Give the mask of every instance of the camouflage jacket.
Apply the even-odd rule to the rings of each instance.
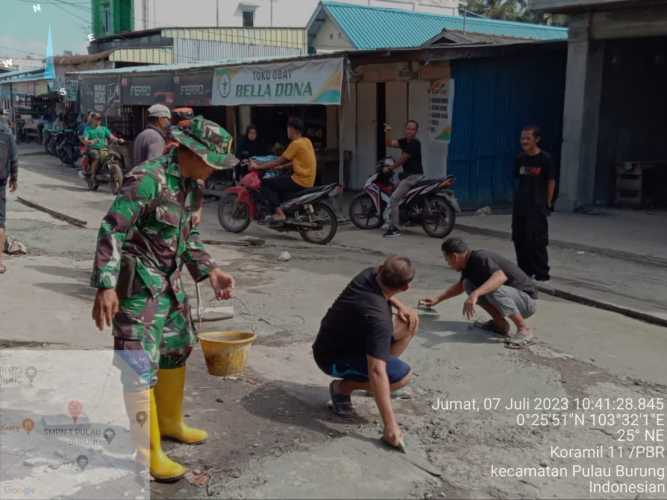
[[[134,279],[139,281],[155,296],[171,288],[179,302],[185,301],[185,297],[180,280],[180,269],[184,263],[194,279],[200,281],[206,278],[215,264],[201,243],[198,227],[193,225],[192,215],[199,208],[197,200],[202,200],[200,189],[195,181],[181,178],[175,152],[144,163],[134,169],[126,176],[122,190],[103,220],[99,231],[91,285],[96,288],[115,288],[118,283],[122,256],[133,257],[136,264]]]

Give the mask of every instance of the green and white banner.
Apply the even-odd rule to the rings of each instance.
[[[343,74],[343,58],[301,61],[261,65],[250,65],[218,68],[214,71],[212,104],[226,106],[270,104],[286,105],[301,104],[340,105]]]

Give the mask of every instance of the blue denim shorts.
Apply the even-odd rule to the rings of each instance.
[[[316,359],[317,364],[323,372],[333,377],[348,380],[352,380],[360,382],[366,382],[369,380],[367,359],[364,355],[363,357],[357,357],[321,362]],[[388,378],[391,385],[404,379],[409,373],[411,369],[409,365],[400,359],[392,356],[386,363],[386,367]]]

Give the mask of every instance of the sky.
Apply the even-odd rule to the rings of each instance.
[[[87,34],[91,32],[90,23],[90,0],[0,0],[0,57],[24,57],[29,54],[45,57],[49,25],[52,30],[55,55],[61,54],[66,50],[70,50],[76,53],[87,53]],[[37,5],[39,9],[34,9],[32,5]]]

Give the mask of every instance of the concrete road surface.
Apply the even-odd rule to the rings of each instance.
[[[414,382],[394,405],[408,444],[408,456],[380,447],[381,421],[373,400],[360,393],[353,398],[359,417],[350,421],[334,417],[327,407],[329,378],[318,370],[309,349],[326,309],[355,273],[378,264],[388,253],[406,254],[414,259],[419,270],[413,286],[402,298],[407,304],[443,289],[458,278],[442,261],[438,243],[412,228],[399,240],[384,241],[378,232],[362,232],[344,225],[331,246],[320,247],[252,225],[245,236],[225,234],[217,223],[214,204],[205,210],[204,238],[219,242],[208,249],[238,281],[235,319],[204,325],[204,330],[237,329],[256,331],[258,338],[250,353],[249,367],[240,377],[222,378],[208,376],[200,347],[195,349],[188,366],[187,420],[209,430],[210,441],[198,447],[166,443],[168,454],[208,478],[201,488],[185,480],[173,485],[151,484],[154,497],[275,498],[546,498],[658,498],[665,497],[664,460],[655,454],[664,449],[664,400],[667,393],[667,330],[613,313],[543,296],[531,322],[539,342],[521,351],[506,349],[500,340],[472,327],[461,315],[463,298],[439,305],[437,314],[423,315],[421,330],[403,357],[415,370]],[[97,333],[90,319],[93,292],[87,284],[99,221],[113,199],[105,187],[98,193],[87,192],[81,179],[46,156],[22,157],[20,196],[87,221],[89,229],[79,229],[9,200],[8,232],[28,245],[31,255],[8,259],[9,272],[0,278],[0,342],[5,348],[52,349],[102,349],[111,347],[109,332]],[[553,249],[554,276],[577,283],[582,292],[662,313],[667,289],[664,270]],[[512,256],[508,241],[458,233],[474,246],[490,248]],[[70,495],[94,492],[99,476],[77,477]],[[264,247],[243,247],[242,237],[250,235],[266,239]],[[292,253],[290,262],[277,261],[284,249]],[[72,384],[86,383],[73,369]],[[26,466],[23,476],[28,482],[35,471]]]

